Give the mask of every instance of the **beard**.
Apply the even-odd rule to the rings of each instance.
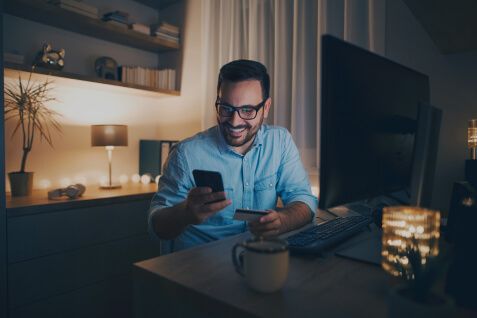
[[[255,138],[256,135],[262,124],[264,119],[262,114],[261,119],[260,117],[260,122],[253,126],[247,123],[237,126],[233,126],[227,121],[221,123],[218,118],[218,124],[223,137],[228,145],[234,147],[240,147],[246,144]],[[237,130],[242,129],[244,130],[240,134],[234,133],[231,129]]]

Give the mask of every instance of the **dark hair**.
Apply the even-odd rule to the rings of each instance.
[[[270,79],[265,66],[261,63],[256,61],[250,60],[241,59],[239,60],[235,60],[226,64],[221,67],[218,78],[217,95],[219,95],[220,89],[223,82],[237,82],[254,79],[259,81],[261,85],[262,91],[262,95],[264,100],[269,97],[270,89]]]

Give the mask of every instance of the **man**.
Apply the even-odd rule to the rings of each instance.
[[[265,67],[260,63],[249,60],[235,60],[221,67],[218,81],[216,107],[218,125],[181,142],[175,146],[168,159],[163,175],[160,179],[159,189],[152,201],[148,221],[151,234],[169,243],[163,252],[175,251],[243,232],[249,229],[253,234],[263,236],[275,236],[301,226],[312,220],[317,206],[317,199],[311,193],[308,178],[290,134],[283,128],[263,125],[263,121],[268,115],[271,105],[269,76]],[[196,187],[192,175],[193,169],[219,171],[223,178],[225,192],[212,193],[209,187]],[[232,220],[236,208],[268,210],[268,214],[256,221],[247,223],[243,221]],[[276,208],[278,196],[282,200],[284,208]]]

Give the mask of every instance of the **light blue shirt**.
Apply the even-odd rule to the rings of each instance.
[[[157,238],[152,228],[151,220],[154,213],[161,213],[162,208],[174,206],[184,201],[187,197],[189,191],[196,186],[191,172],[196,169],[217,171],[221,173],[227,198],[232,199],[232,204],[214,215],[201,224],[197,225],[189,225],[181,235],[172,241],[162,241],[162,251],[166,253],[171,251],[175,251],[240,233],[247,230],[246,222],[233,219],[235,208],[264,210],[276,208],[277,200],[279,196],[284,205],[298,201],[307,204],[314,215],[317,208],[317,198],[312,195],[307,173],[303,166],[297,149],[289,132],[284,128],[266,125],[262,125],[257,134],[252,146],[245,155],[235,152],[226,142],[217,125],[181,142],[175,146],[170,154],[162,176],[159,182],[159,189],[152,200],[148,221],[150,234]]]

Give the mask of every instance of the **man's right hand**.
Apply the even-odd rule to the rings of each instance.
[[[208,218],[226,207],[232,203],[231,199],[226,199],[225,192],[215,192],[213,193],[211,188],[207,187],[198,187],[191,189],[186,200],[186,212],[191,224],[200,224]]]

